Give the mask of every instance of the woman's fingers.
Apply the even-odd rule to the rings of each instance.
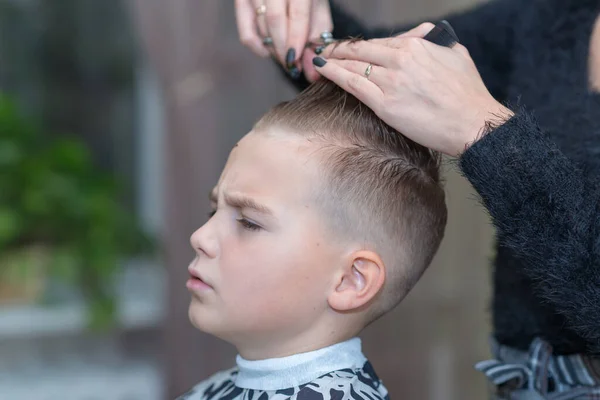
[[[389,46],[368,41],[348,41],[346,42],[336,43],[327,47],[323,52],[322,56],[327,59],[331,58],[340,59],[347,59],[361,61],[374,64],[385,67],[391,64],[397,51]]]
[[[266,21],[269,36],[272,38],[274,51],[279,61],[284,65],[286,65],[286,60],[285,60],[287,51],[286,47],[288,30],[288,22],[287,9],[288,5],[286,0],[263,0],[266,8],[264,17]]]
[[[324,32],[333,32],[333,25],[330,7],[328,0],[313,0],[311,8],[310,29],[308,38],[312,42],[317,44],[322,43],[320,35]],[[301,60],[302,69],[308,81],[313,82],[321,77],[320,75],[316,70],[311,60],[316,56],[314,48],[307,47],[302,54],[302,62]]]
[[[326,61],[321,57],[316,57],[313,61],[319,73],[326,78],[332,81],[345,90],[353,95],[376,113],[378,113],[383,100],[383,91],[377,85],[366,78],[364,74],[358,74],[348,70],[338,63],[339,60],[331,59]]]
[[[267,24],[266,19],[266,7],[263,0],[252,0],[253,4],[253,9],[254,17],[256,21],[257,32],[261,38],[269,37],[269,33]]]
[[[289,22],[288,26],[286,61],[287,66],[293,63],[301,57],[308,37],[311,17],[311,6],[312,0],[298,0],[294,1],[290,1],[288,8],[288,18]]]
[[[390,37],[371,39],[367,41],[360,41],[375,44],[391,48],[398,48],[403,47],[405,43],[402,39],[411,38],[424,38],[435,26],[433,23],[425,22],[408,31],[398,33]],[[323,57],[331,57],[342,58],[339,51],[335,50],[336,45],[334,44],[327,47],[323,53]],[[344,51],[344,54],[350,56],[349,58],[356,59],[355,57],[351,57],[348,51]]]
[[[306,78],[309,82],[313,82],[319,79],[321,75],[317,72],[313,63],[312,60],[316,55],[314,51],[310,48],[306,48],[302,54],[300,62],[301,70],[304,74]]]
[[[394,37],[417,37],[422,38],[426,36],[435,26],[433,23],[429,22],[425,22],[410,30],[393,36]]]
[[[241,43],[243,44],[256,54],[262,57],[265,57],[269,55],[269,51],[263,44],[262,39],[259,35],[257,29],[257,21],[255,9],[251,0],[235,0],[236,16],[236,22]]]
[[[426,36],[435,26],[434,24],[427,22],[428,23],[423,23],[416,27],[408,31],[398,33],[390,37],[372,39],[368,40],[368,42],[385,46],[393,48],[397,48],[402,47],[403,39],[412,38],[422,38]]]
[[[333,24],[330,5],[328,0],[314,0],[312,3],[311,20],[310,24],[309,39],[315,43],[322,43],[321,33],[333,31]]]
[[[425,22],[412,29],[411,30],[397,33],[389,37],[372,39],[361,42],[366,42],[381,45],[390,48],[394,48],[401,47],[402,41],[398,38],[424,38],[435,26],[433,23]],[[336,44],[328,45],[323,53],[323,57],[330,57],[334,51]],[[337,52],[332,57],[341,58]]]
[[[335,64],[343,68],[360,76],[361,75],[363,76],[383,90],[383,88],[389,81],[389,75],[386,69],[379,66],[361,61],[349,60],[342,60],[334,59]]]
[[[317,79],[320,75],[315,70],[311,60],[315,56],[314,49],[309,49],[306,45],[309,38],[316,43],[319,43],[321,32],[331,32],[333,28],[332,17],[328,0],[235,0],[236,18],[241,42],[262,57],[272,54],[284,67],[288,68],[290,75],[294,77],[299,75],[301,68],[306,71],[307,78],[312,81]],[[265,45],[264,38],[269,38],[270,43]]]

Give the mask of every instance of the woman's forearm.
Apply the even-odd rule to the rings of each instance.
[[[465,152],[460,159],[460,166],[464,174],[478,192],[496,227],[499,244],[510,250],[525,267],[524,271],[535,283],[537,294],[567,318],[571,328],[587,339],[593,351],[600,351],[600,186],[597,180],[591,180],[547,138],[531,115],[521,110],[509,121],[481,139]]]

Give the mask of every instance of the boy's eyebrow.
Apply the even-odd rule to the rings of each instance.
[[[231,207],[243,209],[246,208],[252,209],[258,212],[266,215],[273,216],[274,214],[272,210],[265,206],[257,202],[253,199],[249,197],[235,195],[225,194],[224,196],[225,202],[231,206]]]
[[[241,209],[246,208],[252,209],[258,212],[266,215],[273,216],[274,214],[272,210],[249,197],[239,195],[235,195],[225,194],[224,197],[226,203],[232,207]],[[218,198],[215,188],[209,194],[209,198],[211,202],[216,203],[218,202]]]

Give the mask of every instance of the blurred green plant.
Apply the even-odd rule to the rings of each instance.
[[[119,263],[126,257],[147,252],[152,249],[151,240],[140,228],[132,214],[119,201],[119,189],[114,177],[96,168],[86,147],[82,142],[73,138],[57,139],[45,134],[21,115],[12,101],[0,92],[0,276],[15,275],[14,266],[23,272],[29,264],[32,274],[39,274],[41,258],[46,273],[80,289],[88,304],[91,328],[108,328],[115,322],[115,308],[114,279],[119,269]],[[31,275],[16,272],[26,279],[32,279]],[[43,257],[30,255],[39,253],[42,248]],[[21,261],[7,263],[10,258]],[[37,261],[27,263],[32,258]]]

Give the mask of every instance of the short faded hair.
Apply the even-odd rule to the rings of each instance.
[[[255,132],[274,128],[281,128],[304,137],[319,146],[318,158],[323,168],[323,179],[315,183],[317,202],[336,235],[359,241],[377,252],[385,263],[387,272],[386,281],[373,313],[372,321],[398,304],[415,284],[432,261],[443,237],[447,218],[444,189],[440,176],[441,158],[439,154],[407,138],[385,123],[370,109],[353,96],[328,80],[321,79],[290,101],[280,103],[264,115],[254,127]]]

